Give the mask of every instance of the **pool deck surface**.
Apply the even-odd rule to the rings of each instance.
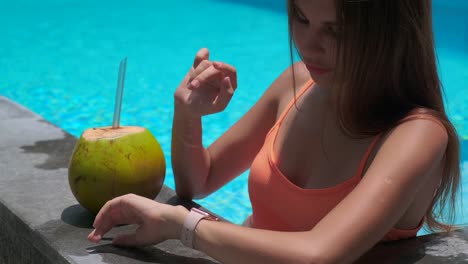
[[[141,248],[121,248],[112,246],[108,239],[98,244],[89,243],[85,237],[92,229],[93,215],[79,205],[70,190],[68,183],[68,162],[77,139],[24,107],[0,95],[0,263],[92,263],[218,263],[201,252],[186,248],[177,240],[169,240],[156,246]],[[432,234],[402,241],[380,244],[360,259],[359,263],[468,263],[468,228],[448,234]],[[156,200],[164,203],[179,204],[189,207],[198,205],[189,201],[180,200],[172,189],[165,186]],[[131,226],[122,226],[112,230],[106,238],[111,238],[118,234],[130,231]]]

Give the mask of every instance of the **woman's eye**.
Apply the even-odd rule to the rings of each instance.
[[[304,24],[308,24],[309,22],[309,21],[300,10],[296,7],[294,7],[295,15],[295,16],[300,23]]]
[[[340,32],[337,26],[331,25],[330,25],[326,27],[326,31],[332,35],[335,36],[339,35]]]

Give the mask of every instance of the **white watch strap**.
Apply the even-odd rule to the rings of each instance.
[[[210,217],[209,216],[209,214],[200,210],[196,208],[192,208],[187,217],[185,220],[180,239],[183,244],[188,247],[193,248],[193,244],[195,229],[198,224],[202,219]]]

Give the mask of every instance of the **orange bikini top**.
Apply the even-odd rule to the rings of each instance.
[[[273,152],[273,146],[280,127],[286,115],[294,104],[294,99],[289,104],[276,123],[266,136],[264,144],[251,165],[249,179],[249,194],[253,211],[251,219],[251,223],[252,227],[256,228],[280,231],[305,231],[310,230],[326,215],[345,197],[352,191],[362,178],[364,167],[379,137],[375,138],[361,160],[357,171],[353,176],[340,184],[332,187],[320,189],[305,189],[298,186],[293,183],[281,172],[277,166],[278,163]],[[421,224],[416,228],[412,230],[403,230],[393,229],[385,236],[384,240],[393,240],[414,237],[421,227],[424,221],[421,221]],[[302,96],[312,85],[312,80],[305,84],[298,94],[298,97]]]

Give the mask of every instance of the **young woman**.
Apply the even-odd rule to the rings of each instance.
[[[186,198],[200,198],[210,194],[250,167],[249,189],[253,213],[242,226],[217,221],[196,210],[189,211],[180,206],[174,207],[133,195],[116,198],[106,204],[97,216],[89,239],[96,242],[115,225],[126,223],[138,223],[140,228],[133,234],[117,237],[113,243],[124,245],[150,245],[172,238],[181,238],[183,242],[224,263],[348,263],[354,261],[378,242],[414,237],[424,222],[434,229],[450,230],[451,226],[438,222],[437,218],[447,205],[452,209],[459,181],[458,138],[445,113],[440,83],[437,73],[433,42],[430,0],[368,1],[330,0],[289,0],[288,8],[291,43],[297,48],[302,60],[289,68],[276,80],[249,112],[207,149],[202,146],[201,116],[223,111],[237,87],[235,68],[225,63],[209,61],[208,49],[198,51],[193,67],[175,93],[175,111],[173,127],[172,159],[177,195]]]

